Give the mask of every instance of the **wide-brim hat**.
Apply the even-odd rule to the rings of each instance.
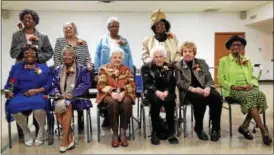
[[[227,49],[230,49],[231,46],[234,41],[240,41],[244,46],[245,47],[247,43],[247,41],[243,38],[237,35],[234,35],[228,39],[225,44],[225,45]]]
[[[162,19],[166,19],[166,17],[165,13],[160,10],[162,9],[158,9],[154,11],[153,12],[151,16],[151,24],[152,26],[156,23]]]

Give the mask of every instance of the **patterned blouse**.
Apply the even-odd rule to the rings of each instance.
[[[91,63],[91,59],[88,47],[86,43],[82,44],[84,45],[76,46],[75,52],[76,54],[76,62],[84,66],[87,66],[87,64]],[[54,65],[57,66],[61,66],[59,65],[63,64],[62,56],[62,52],[65,47],[70,45],[66,40],[64,37],[62,38],[57,38],[54,51],[54,57],[53,55],[54,61]]]
[[[101,103],[105,96],[111,94],[111,92],[121,90],[118,92],[124,91],[126,97],[126,95],[132,98],[133,101],[135,101],[136,95],[136,85],[134,81],[134,76],[131,72],[129,68],[124,65],[121,66],[118,72],[115,72],[111,65],[109,64],[105,64],[100,68],[98,76],[98,81],[97,88],[99,92],[98,91],[97,96],[96,103]]]

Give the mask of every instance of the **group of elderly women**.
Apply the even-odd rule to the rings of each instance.
[[[119,35],[119,21],[115,18],[110,18],[107,23],[109,34],[102,37],[98,43],[95,55],[95,65],[92,66],[87,43],[77,37],[78,32],[76,26],[73,22],[68,22],[63,25],[64,37],[57,39],[54,51],[51,46],[47,35],[39,32],[35,27],[39,22],[39,16],[35,11],[26,9],[21,12],[19,16],[22,23],[17,25],[21,30],[14,32],[10,53],[12,58],[16,58],[16,64],[12,66],[5,88],[6,101],[6,111],[13,115],[18,125],[18,131],[24,138],[25,146],[39,145],[43,144],[45,118],[50,109],[50,103],[44,95],[48,95],[54,99],[53,105],[56,118],[63,130],[63,135],[60,147],[62,153],[75,147],[74,138],[70,127],[73,110],[78,110],[78,128],[83,129],[83,109],[92,107],[91,101],[85,98],[91,85],[91,72],[98,72],[97,81],[98,92],[96,102],[100,106],[106,107],[105,119],[102,126],[112,128],[112,147],[128,146],[126,132],[132,112],[132,107],[136,97],[136,88],[131,51],[127,39]],[[176,105],[176,98],[183,92],[185,100],[190,101],[194,109],[195,125],[194,130],[200,140],[209,140],[208,136],[203,129],[203,120],[207,104],[210,109],[210,118],[212,125],[210,140],[219,141],[221,126],[222,98],[216,89],[207,64],[204,60],[196,58],[197,50],[196,45],[192,42],[184,42],[179,49],[176,36],[169,31],[171,26],[164,13],[159,8],[151,16],[153,36],[145,38],[143,46],[142,60],[144,64],[141,69],[143,81],[143,93],[150,105],[150,111],[152,126],[151,144],[159,145],[161,140],[168,139],[170,144],[178,144],[178,140],[175,135],[174,118],[174,113]],[[248,129],[252,117],[261,130],[263,144],[271,145],[272,140],[267,130],[260,119],[260,114],[267,109],[265,94],[258,89],[258,80],[253,75],[253,67],[250,59],[240,54],[246,44],[246,40],[238,36],[233,36],[226,43],[226,47],[231,53],[221,59],[218,71],[218,78],[222,87],[224,96],[230,96],[241,103],[242,113],[248,115],[238,130],[246,139],[252,140],[253,136]],[[36,128],[36,137],[34,141],[28,127],[28,117],[33,111]],[[161,136],[162,130],[160,112],[163,106],[166,113],[167,132],[165,137]],[[53,56],[55,65],[53,72],[45,63]]]

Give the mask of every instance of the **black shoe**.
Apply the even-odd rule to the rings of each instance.
[[[243,131],[245,130],[241,127],[239,127],[238,130],[238,132],[242,134],[245,138],[249,140],[253,140],[253,135],[247,130],[248,131]]]
[[[220,137],[220,131],[212,130],[211,135],[211,141],[218,141]]]
[[[269,135],[265,135],[264,137],[263,135],[263,143],[266,145],[270,145],[272,142],[272,140],[270,136]]]
[[[109,129],[110,127],[110,125],[107,117],[105,116],[104,120],[102,124],[102,128],[105,129]]]
[[[209,139],[208,136],[204,131],[204,130],[200,131],[195,131],[197,135],[200,140],[208,140]]]
[[[157,135],[156,133],[152,133],[151,138],[151,144],[155,145],[159,145],[160,144],[160,140]]]
[[[169,143],[172,144],[178,144],[179,143],[178,139],[174,136],[170,136],[168,139]]]

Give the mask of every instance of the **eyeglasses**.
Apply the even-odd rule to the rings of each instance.
[[[237,47],[235,46],[242,47],[242,44],[232,44],[231,47]]]

